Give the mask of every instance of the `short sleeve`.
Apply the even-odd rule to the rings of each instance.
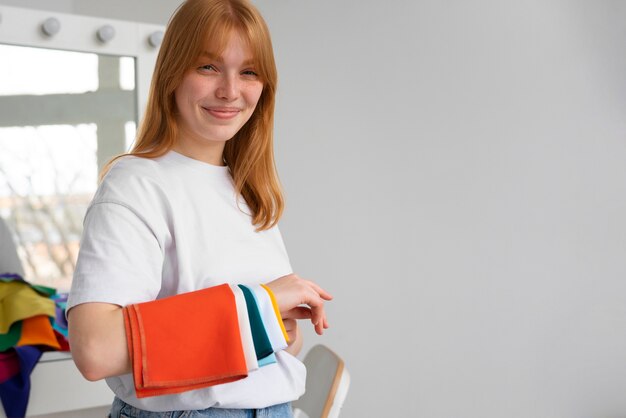
[[[87,302],[102,302],[116,304],[121,306],[156,299],[161,287],[161,281],[164,253],[154,232],[142,217],[132,209],[120,203],[102,202],[92,204],[85,217],[83,234],[67,310],[76,305]]]

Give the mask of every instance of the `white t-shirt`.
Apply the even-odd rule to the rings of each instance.
[[[67,309],[85,302],[105,302],[122,306],[156,299],[226,283],[247,284],[265,283],[293,272],[278,227],[256,233],[251,220],[249,208],[240,197],[238,206],[233,181],[228,168],[207,164],[171,151],[159,158],[122,157],[109,171],[100,185],[85,217],[84,230]],[[287,352],[277,352],[277,362],[252,372],[244,379],[231,383],[176,394],[137,399],[131,374],[106,379],[108,385],[119,398],[136,407],[151,411],[194,410],[212,407],[231,408],[261,408],[294,400],[303,394],[306,372],[303,364]]]

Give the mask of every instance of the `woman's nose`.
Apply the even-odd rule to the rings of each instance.
[[[224,75],[221,79],[218,88],[216,89],[216,93],[217,97],[223,100],[231,101],[237,99],[239,95],[239,81],[237,77],[229,75]]]

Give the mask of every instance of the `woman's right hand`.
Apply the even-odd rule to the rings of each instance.
[[[290,274],[274,280],[266,284],[273,292],[283,319],[311,319],[317,333],[322,336],[324,329],[328,328],[328,323],[324,307],[324,302],[332,299],[331,295],[315,283],[301,278],[295,274]]]

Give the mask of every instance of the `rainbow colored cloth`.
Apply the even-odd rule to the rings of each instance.
[[[128,346],[137,398],[178,393],[243,379],[252,371],[276,361],[274,353],[287,347],[289,340],[275,298],[270,289],[262,285],[241,285],[224,284],[148,302],[129,305],[123,309]]]

